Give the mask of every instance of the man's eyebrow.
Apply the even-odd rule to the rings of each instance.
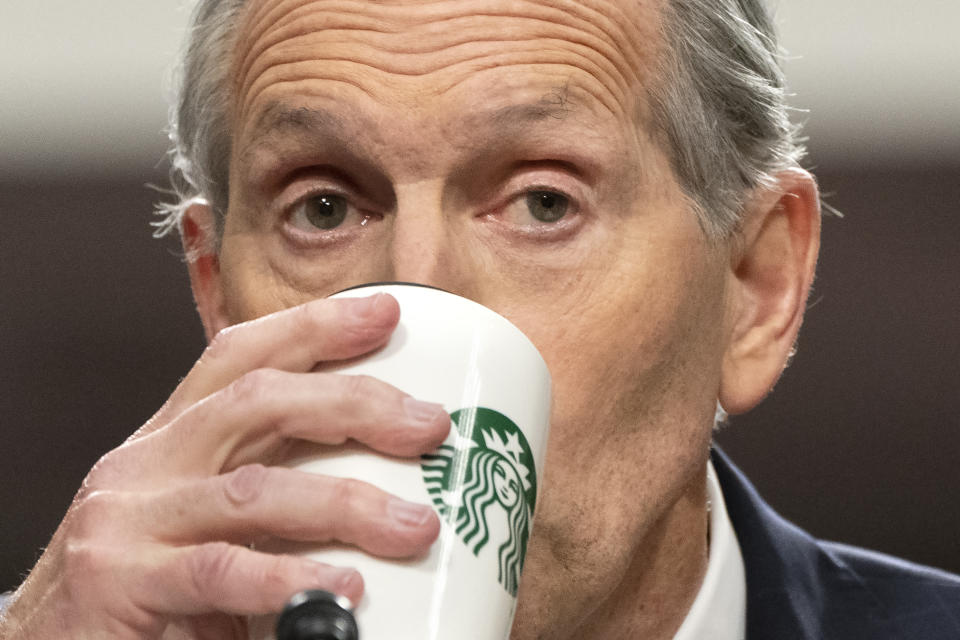
[[[245,163],[258,148],[271,147],[272,140],[286,145],[295,141],[304,144],[316,144],[316,140],[324,140],[327,144],[353,146],[361,132],[369,130],[369,124],[360,113],[340,113],[321,107],[295,106],[279,101],[268,104],[256,117],[249,136],[238,154]],[[478,146],[477,137],[502,140],[521,137],[551,123],[558,124],[567,119],[574,109],[564,86],[556,89],[534,101],[464,112],[454,132],[449,132],[451,139],[466,147]]]
[[[309,107],[294,107],[278,102],[269,105],[258,115],[253,127],[253,134],[247,147],[256,146],[265,138],[280,132],[289,131],[293,132],[316,131],[336,137],[344,137],[351,125],[338,115],[326,109]],[[466,115],[465,121],[468,126],[514,127],[532,124],[546,120],[563,120],[571,113],[572,107],[565,88],[558,88],[535,102],[509,105],[486,111]]]
[[[479,114],[477,118],[495,126],[520,126],[538,123],[547,120],[565,120],[573,110],[566,87],[556,89],[535,102],[510,105],[498,108],[490,112]]]
[[[252,129],[253,133],[241,152],[245,156],[262,143],[276,135],[287,132],[296,133],[313,132],[339,139],[345,137],[349,126],[345,120],[336,114],[326,109],[306,107],[293,107],[279,102],[269,104],[257,117]]]

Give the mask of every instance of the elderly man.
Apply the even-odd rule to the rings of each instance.
[[[447,413],[373,379],[312,372],[318,363],[355,358],[384,344],[398,320],[398,306],[390,296],[328,301],[326,295],[357,283],[397,279],[433,285],[478,301],[511,319],[540,348],[553,374],[555,399],[545,478],[519,596],[513,638],[954,638],[960,636],[960,582],[948,575],[811,539],[775,517],[710,442],[718,405],[733,414],[751,409],[773,386],[791,354],[815,268],[819,228],[818,195],[787,115],[770,21],[756,0],[485,0],[314,2],[303,0],[200,0],[189,39],[174,126],[174,183],[183,200],[170,208],[169,227],[179,229],[189,258],[190,281],[211,346],[153,419],[94,467],[43,557],[9,604],[0,638],[243,637],[243,615],[274,612],[296,591],[315,587],[362,599],[363,579],[355,570],[251,550],[245,543],[264,535],[352,544],[372,554],[404,558],[425,552],[441,526],[431,507],[406,503],[366,484],[306,475],[274,466],[291,438],[336,445],[350,438],[389,454],[414,457],[437,446],[450,431]]]

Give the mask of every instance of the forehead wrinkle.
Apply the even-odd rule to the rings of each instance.
[[[474,73],[512,66],[527,65],[543,67],[554,66],[561,83],[580,72],[592,78],[599,87],[587,90],[596,97],[609,112],[624,113],[631,110],[631,103],[634,99],[630,83],[596,61],[606,58],[587,48],[560,41],[562,48],[538,46],[538,42],[530,42],[523,51],[515,49],[506,51],[489,43],[470,43],[467,48],[493,51],[451,64],[446,60],[439,60],[447,67],[424,69],[389,68],[362,60],[368,56],[336,56],[328,52],[326,64],[316,65],[314,61],[301,62],[297,52],[311,49],[306,45],[299,45],[294,51],[278,52],[275,59],[262,58],[257,69],[258,75],[251,80],[246,92],[247,104],[243,106],[243,110],[263,91],[271,86],[300,81],[319,81],[325,79],[335,79],[359,88],[372,97],[370,81],[361,82],[360,78],[369,78],[372,71],[389,88],[393,88],[389,75],[423,76],[424,80],[419,86],[408,87],[408,94],[421,103],[424,95],[448,92],[460,84],[471,80]],[[380,101],[386,103],[396,102],[398,96],[394,94]],[[433,72],[448,71],[446,76],[430,77]],[[465,52],[459,52],[458,58],[462,58]]]
[[[275,41],[265,36],[290,22],[295,22],[301,14],[313,14],[310,7],[317,2],[308,2],[304,4],[301,0],[280,0],[270,9],[270,4],[266,2],[260,4],[260,12],[251,9],[242,21],[238,33],[244,34],[249,33],[245,38],[239,38],[235,49],[232,63],[235,95],[241,98],[250,88],[251,82],[247,82],[252,68],[270,48],[285,41],[282,29]],[[323,14],[331,23],[314,25],[313,31],[326,30],[332,28],[348,28],[358,32],[366,31],[375,32],[386,29],[382,21],[361,19],[359,14],[336,14],[327,12]],[[246,48],[239,46],[240,42],[247,42],[251,45]],[[293,9],[287,9],[288,5],[295,5]],[[305,31],[299,35],[306,35],[310,31]]]
[[[394,108],[399,104],[397,95],[379,96],[370,91],[369,83],[358,83],[356,69],[334,69],[328,66],[323,76],[318,76],[310,63],[294,63],[285,66],[283,76],[278,70],[268,78],[262,78],[250,91],[242,109],[236,119],[238,126],[242,126],[246,112],[254,107],[264,94],[277,91],[287,85],[297,85],[297,94],[304,96],[330,97],[331,90],[319,83],[338,83],[361,92],[372,100],[388,108]],[[595,83],[574,82],[569,64],[536,62],[538,77],[546,81],[552,77],[557,84],[573,85],[593,98],[599,106],[614,117],[625,118],[629,112],[624,110],[616,95],[610,92],[602,84],[598,90]],[[535,62],[515,59],[504,60],[502,55],[490,56],[481,62],[473,61],[464,64],[472,64],[469,75],[463,74],[456,80],[448,81],[445,85],[430,84],[431,77],[425,79],[431,92],[440,95],[448,93],[467,82],[474,81],[485,73],[502,71],[506,66],[527,66]],[[416,104],[421,104],[426,91],[414,87],[408,94]]]
[[[648,21],[639,20],[637,16],[628,15],[622,8],[620,2],[605,0],[577,0],[564,3],[564,11],[571,14],[582,13],[584,21],[596,25],[614,42],[636,62],[646,59],[656,52],[663,43],[660,33],[660,21],[662,14],[662,0],[628,0],[637,13],[645,9],[651,14]],[[641,48],[641,44],[648,44],[648,49]],[[630,28],[635,33],[627,33]]]
[[[532,67],[538,85],[548,89],[553,84],[555,96],[557,87],[563,87],[564,94],[569,96],[572,90],[581,92],[591,97],[596,104],[611,114],[622,117],[629,111],[622,106],[629,103],[629,91],[627,87],[621,87],[618,93],[618,83],[605,82],[604,70],[592,64],[589,59],[579,58],[580,65],[571,64],[570,52],[551,51],[535,48],[528,50],[486,55],[458,64],[462,66],[470,66],[469,73],[450,74],[437,80],[434,86],[438,93],[451,93],[461,86],[473,82],[483,74],[502,72],[509,67]],[[508,78],[494,81],[496,86],[515,86],[521,89],[529,85],[513,82]],[[587,106],[587,102],[581,101],[581,106]]]
[[[656,43],[661,39],[657,27],[633,19],[622,10],[616,1],[515,0],[503,2],[492,2],[493,8],[485,11],[463,10],[464,7],[473,7],[478,3],[459,0],[432,2],[415,8],[419,11],[410,11],[410,2],[392,5],[364,0],[358,2],[322,0],[278,0],[271,5],[269,2],[253,3],[241,22],[241,32],[250,32],[251,40],[258,41],[272,27],[281,26],[296,22],[299,15],[309,15],[318,18],[322,17],[329,23],[312,25],[312,30],[336,28],[339,20],[348,28],[386,34],[402,33],[412,27],[427,25],[438,27],[445,21],[482,16],[538,18],[551,24],[572,26],[610,42],[636,63],[645,57],[640,43]],[[639,10],[642,0],[631,0]],[[633,27],[634,33],[626,33],[627,25]],[[324,5],[322,10],[314,10],[316,5]],[[654,10],[653,16],[657,17],[659,12]]]
[[[257,3],[246,18],[254,42],[243,58],[242,69],[234,78],[244,78],[242,89],[249,89],[251,67],[263,52],[275,44],[290,40],[289,34],[303,35],[330,30],[329,27],[345,27],[354,33],[376,37],[385,34],[383,40],[399,33],[405,25],[434,25],[438,21],[463,19],[464,6],[476,8],[476,4],[457,0],[450,2],[435,2],[416,7],[417,11],[410,11],[409,2],[391,5],[369,2],[331,2],[327,0],[279,0],[274,3]],[[541,20],[543,28],[556,31],[558,27],[566,27],[563,41],[579,41],[595,51],[596,56],[618,71],[621,94],[627,94],[639,84],[636,75],[642,55],[641,44],[653,44],[656,29],[648,29],[650,37],[631,36],[624,31],[630,26],[637,33],[644,31],[638,21],[629,19],[616,2],[523,2],[491,3],[500,12],[488,11],[480,14],[495,19],[506,17]],[[447,29],[443,30],[461,41],[471,39],[471,35],[459,35],[464,29]],[[421,39],[405,37],[406,48]],[[318,4],[333,10],[315,10]],[[482,39],[472,36],[474,42]],[[483,29],[474,25],[473,30]]]
[[[264,51],[290,37],[285,32],[291,30],[295,36],[315,31],[327,31],[333,29],[348,29],[356,32],[395,33],[399,30],[395,20],[389,20],[381,14],[391,8],[380,3],[363,0],[359,2],[321,0],[279,0],[272,5],[268,2],[260,2],[260,11],[249,11],[240,32],[250,31],[249,41],[254,43],[239,65],[239,72],[234,77],[245,77],[253,60],[257,59]],[[314,24],[298,26],[297,20],[304,15],[313,17]],[[370,10],[375,5],[380,16],[374,17]],[[316,11],[316,5],[320,4],[327,10]],[[269,33],[273,34],[273,38],[264,38]]]
[[[325,78],[338,72],[344,77],[358,77],[365,71],[385,79],[392,75],[411,78],[426,77],[443,72],[449,72],[449,78],[436,78],[434,88],[441,93],[469,78],[470,72],[510,65],[567,65],[568,75],[577,70],[590,76],[609,93],[612,99],[621,101],[629,107],[633,83],[619,75],[616,70],[605,64],[607,58],[593,49],[564,41],[554,41],[554,46],[542,46],[540,41],[516,43],[522,45],[505,50],[498,41],[481,43],[473,41],[435,58],[430,66],[403,64],[402,56],[392,56],[394,63],[387,65],[377,59],[377,52],[367,53],[367,47],[353,46],[348,56],[332,50],[327,53],[325,63],[320,70],[312,61],[303,61],[297,53],[311,49],[305,43],[262,58],[251,74],[245,93],[259,93],[259,84],[297,80],[308,80],[320,72]]]
[[[265,11],[263,15],[253,14],[241,23],[247,25],[239,30],[244,33],[250,32],[247,40],[253,43],[242,60],[239,68],[242,74],[248,69],[251,60],[255,59],[267,49],[289,38],[314,32],[324,31],[347,30],[356,32],[387,33],[396,32],[396,28],[391,28],[390,21],[359,11],[350,11],[343,8],[353,3],[360,7],[366,7],[371,2],[351,3],[333,3],[328,0],[315,0],[308,2],[301,0],[279,0],[274,6],[272,11]],[[340,8],[338,12],[314,10],[317,4],[329,5],[335,4]],[[312,18],[304,25],[300,19],[305,16]],[[287,9],[287,5],[294,5],[293,9]],[[269,7],[268,3],[263,3],[262,7]]]
[[[586,63],[589,71],[605,84],[616,85],[621,94],[627,94],[636,81],[623,75],[630,72],[617,59],[609,44],[576,31],[562,38],[543,36],[550,32],[527,29],[523,37],[492,37],[484,25],[477,25],[474,20],[473,30],[456,30],[457,35],[441,43],[424,43],[420,51],[412,51],[408,44],[394,49],[389,42],[377,46],[352,42],[347,32],[340,30],[335,33],[298,30],[296,35],[277,39],[276,50],[271,57],[270,47],[265,48],[248,69],[240,94],[250,90],[250,85],[270,68],[291,62],[306,62],[303,58],[312,50],[309,42],[319,37],[327,48],[349,50],[349,55],[338,55],[332,51],[325,55],[325,62],[349,62],[392,74],[411,76],[426,75],[452,65],[451,61],[478,56],[475,52],[493,48],[499,53],[503,48],[498,46],[506,42],[521,46],[525,43],[548,56],[558,51],[567,51]],[[424,64],[420,56],[423,52],[435,54],[429,64]],[[516,46],[503,54],[510,55],[518,50]],[[385,64],[384,53],[391,54]]]
[[[314,68],[311,73],[296,75],[292,69],[286,76],[274,78],[254,86],[247,93],[247,99],[243,101],[239,108],[234,110],[234,129],[242,137],[249,127],[247,117],[248,112],[255,109],[258,103],[265,94],[281,89],[288,85],[299,85],[305,80],[324,83],[325,85],[340,85],[348,89],[356,90],[368,97],[375,100],[376,96],[370,92],[368,87],[357,81],[356,73],[333,74],[329,68],[325,70],[329,72],[323,76],[316,75]],[[297,86],[298,94],[304,96],[330,97],[331,93],[331,87],[327,86],[325,90],[312,90],[308,87]]]
[[[279,23],[259,38],[256,46],[250,49],[254,54],[259,55],[275,46],[315,37],[334,43],[352,43],[361,40],[354,35],[370,36],[365,39],[367,45],[389,53],[417,54],[430,53],[477,42],[513,42],[542,39],[581,45],[595,50],[614,64],[618,63],[618,48],[607,38],[584,25],[563,24],[541,17],[524,15],[490,14],[444,18],[443,29],[423,34],[416,31],[399,32],[376,28],[344,20],[336,21],[327,14],[311,14],[295,24]],[[622,75],[630,75],[631,71],[621,68]],[[503,24],[504,19],[510,20],[508,24]]]
[[[544,11],[544,20],[559,24],[569,24],[608,43],[611,51],[623,53],[624,61],[617,61],[615,54],[607,57],[614,63],[623,62],[621,73],[624,77],[635,76],[643,67],[644,62],[650,60],[660,47],[661,41],[660,32],[656,24],[641,23],[621,10],[618,2],[574,0],[575,1],[555,0],[548,5],[539,7]],[[643,0],[628,0],[639,9]],[[653,17],[658,18],[660,12],[654,12]],[[633,29],[634,33],[628,33],[629,28]],[[646,45],[646,50],[640,45]]]

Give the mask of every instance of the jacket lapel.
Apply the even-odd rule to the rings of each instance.
[[[836,553],[778,515],[761,499],[752,485],[719,449],[714,448],[712,458],[723,492],[728,512],[743,554],[747,585],[747,640],[813,640],[861,638],[881,639],[891,637],[882,606],[856,573]]]

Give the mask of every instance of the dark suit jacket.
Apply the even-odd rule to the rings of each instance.
[[[762,501],[754,488],[722,452],[714,449],[712,458],[745,563],[747,587],[747,640],[960,640],[960,577],[879,554],[844,545],[819,541],[780,517]]]

